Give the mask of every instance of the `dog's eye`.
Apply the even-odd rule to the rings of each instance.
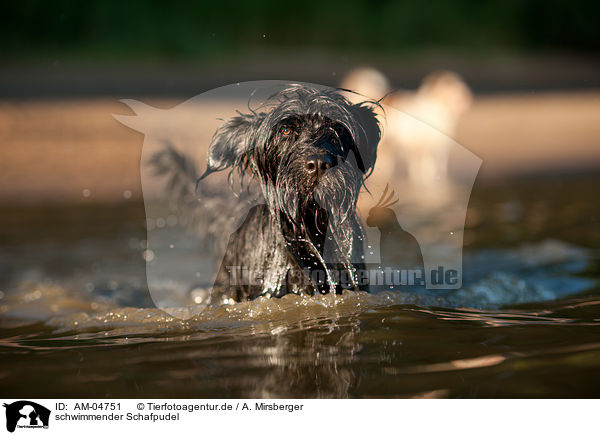
[[[287,136],[292,134],[293,131],[291,127],[287,126],[283,126],[281,130],[281,132],[282,134]]]

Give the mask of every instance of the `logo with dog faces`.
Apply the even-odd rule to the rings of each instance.
[[[12,433],[17,429],[47,429],[49,426],[49,420],[51,411],[38,403],[26,400],[21,400],[8,404],[4,404],[6,419],[6,427],[7,431]]]
[[[182,314],[169,309],[191,289],[201,289],[194,293],[194,304],[227,303],[248,300],[259,296],[278,297],[290,293],[320,294],[350,290],[376,291],[387,290],[420,291],[461,289],[463,234],[468,200],[482,160],[426,122],[385,104],[346,91],[310,84],[270,81],[240,83],[209,91],[166,111],[132,100],[124,100],[136,116],[112,115],[121,123],[145,134],[141,165],[142,184],[147,220],[147,247],[144,253],[149,289],[156,306],[181,318]]]

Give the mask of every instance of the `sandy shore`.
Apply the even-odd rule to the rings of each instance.
[[[72,100],[0,102],[0,203],[79,202],[116,202],[141,198],[139,170],[143,136],[116,121],[111,115],[115,113],[130,114],[129,109],[118,101],[107,99],[78,99]],[[455,139],[484,160],[478,179],[482,181],[523,174],[534,174],[566,170],[587,170],[600,167],[600,91],[527,94],[508,94],[476,98],[475,104],[462,121]],[[165,100],[147,100],[146,103],[168,109],[181,101]],[[214,126],[215,111],[209,106],[198,111],[198,118],[207,117]],[[198,144],[198,154],[203,155],[213,131],[207,131],[203,143]]]

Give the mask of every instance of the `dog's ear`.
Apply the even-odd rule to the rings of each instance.
[[[229,168],[236,167],[244,168],[247,163],[250,153],[254,146],[256,134],[261,122],[265,119],[266,113],[253,113],[251,114],[241,114],[229,120],[217,130],[212,139],[208,152],[208,159],[206,171],[201,175],[198,181],[202,180],[211,173],[221,171]]]
[[[340,125],[335,129],[341,142],[351,151],[352,151],[355,157],[358,168],[364,173],[366,173],[366,168],[362,159],[361,154],[357,147],[356,142],[352,135],[345,126]]]
[[[373,169],[377,155],[377,147],[381,137],[381,132],[379,122],[371,105],[368,101],[350,106],[350,111],[360,127],[356,131],[355,146],[352,150],[355,153],[357,162],[363,173],[367,173]]]

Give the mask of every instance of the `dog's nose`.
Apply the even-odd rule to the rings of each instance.
[[[320,177],[328,170],[335,165],[334,161],[332,157],[328,155],[315,155],[311,156],[307,159],[305,167],[309,174],[314,175]]]

